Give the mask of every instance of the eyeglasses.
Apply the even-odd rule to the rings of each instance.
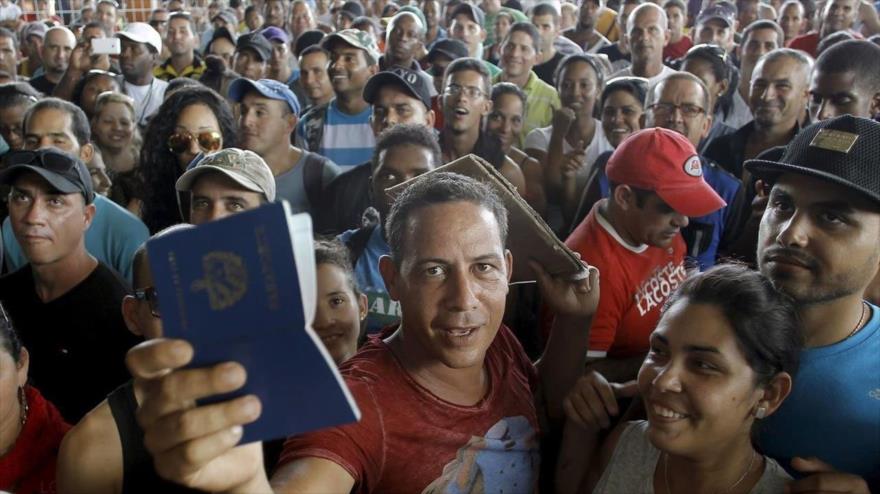
[[[448,84],[444,92],[448,95],[453,96],[457,96],[463,93],[469,98],[474,99],[482,97],[486,94],[484,91],[477,87],[471,86],[463,86],[453,83]]]
[[[222,144],[222,137],[220,133],[216,131],[204,131],[194,135],[187,131],[177,131],[168,138],[167,144],[170,151],[175,154],[179,154],[184,152],[190,148],[193,141],[195,139],[199,147],[203,152],[208,153],[219,150]]]
[[[705,112],[705,110],[697,105],[689,104],[676,105],[669,103],[658,103],[651,105],[651,109],[655,114],[662,115],[671,115],[677,110],[679,110],[685,118],[693,118]]]
[[[146,301],[150,307],[150,311],[153,316],[158,318],[161,317],[159,307],[158,293],[155,287],[148,287],[143,289],[134,291],[134,296],[137,301]]]

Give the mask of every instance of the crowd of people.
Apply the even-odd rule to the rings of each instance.
[[[144,13],[111,0],[57,2],[60,15],[43,15],[11,0],[0,0],[0,342],[0,493],[351,492],[774,493],[880,493],[880,189],[880,3],[862,0],[516,0],[163,0]],[[263,404],[253,394],[197,407],[196,401],[236,391],[248,380],[239,362],[192,369],[193,345],[163,336],[162,314],[147,251],[150,240],[280,200],[313,219],[317,278],[314,329],[362,412],[360,421],[262,443],[239,444],[245,427],[259,417]],[[579,276],[559,275],[532,259],[514,259],[507,247],[520,241],[501,196],[488,184],[436,168],[473,154],[495,169],[584,264]],[[530,264],[536,284],[510,284],[514,263]],[[408,182],[394,197],[386,190]]]

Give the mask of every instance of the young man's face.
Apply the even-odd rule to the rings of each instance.
[[[171,55],[184,55],[192,52],[195,46],[196,38],[191,29],[190,22],[183,18],[174,18],[169,23],[167,37],[166,37]]]
[[[11,226],[25,256],[32,265],[40,267],[54,264],[62,261],[82,247],[84,234],[90,224],[94,214],[94,205],[86,205],[83,195],[79,193],[65,194],[54,189],[45,179],[32,172],[22,172],[13,183],[8,203]]]
[[[850,189],[818,179],[796,174],[783,174],[772,188],[759,230],[758,249],[758,264],[762,273],[769,278],[777,289],[794,298],[797,303],[805,305],[832,301],[845,296],[858,294],[859,298],[877,272],[880,261],[880,244],[876,241],[880,235],[880,213],[875,205],[857,195]]]
[[[667,6],[665,10],[668,21],[668,29],[671,33],[682,34],[687,19],[683,11],[678,6]]]
[[[362,50],[343,43],[336,43],[330,50],[330,63],[328,72],[335,94],[350,93],[361,93],[367,81],[376,71],[376,65],[369,64],[365,52]]]
[[[470,17],[465,14],[458,14],[453,20],[450,26],[450,34],[451,38],[462,41],[468,48],[470,56],[475,56],[479,45],[485,40],[485,32],[480,25],[473,21]]]
[[[420,99],[414,97],[404,89],[395,85],[385,85],[379,89],[372,106],[373,112],[371,119],[371,124],[374,134],[379,135],[382,131],[399,124],[415,124],[424,126],[433,127],[434,115]]]
[[[0,37],[0,69],[4,70],[8,73],[13,76],[17,74],[17,65],[20,58],[13,39],[8,37]]]
[[[258,80],[264,78],[267,70],[267,61],[262,59],[260,55],[254,50],[250,48],[242,48],[235,52],[233,58],[233,70],[244,77],[253,80]]]
[[[412,16],[404,15],[397,19],[396,21],[387,33],[386,54],[394,61],[402,64],[411,62],[415,57],[417,53],[422,46],[422,38],[420,34],[420,29],[416,21]]]
[[[483,367],[486,352],[494,339],[503,317],[512,258],[502,244],[498,222],[490,211],[473,203],[461,201],[423,207],[411,213],[405,228],[405,245],[399,262],[395,263],[385,256],[379,263],[391,299],[400,301],[405,347],[427,363],[450,369],[474,369]]]
[[[824,120],[846,114],[866,118],[872,118],[880,112],[880,93],[874,94],[866,86],[870,85],[872,81],[857,82],[855,71],[835,73],[827,73],[814,68],[810,86],[810,98],[809,109],[811,117],[814,121]]]
[[[452,73],[448,76],[443,96],[444,126],[454,133],[463,133],[471,130],[479,126],[483,117],[487,115],[491,109],[491,101],[485,89],[485,81],[480,73],[472,70],[463,70]]]
[[[128,39],[122,38],[121,43],[120,67],[127,79],[139,79],[152,72],[155,65],[157,55],[151,51],[146,44],[134,42]]]
[[[541,36],[542,43],[545,53],[552,45],[559,33],[559,28],[552,15],[548,14],[548,15],[535,16],[532,18],[532,22],[537,28]]]
[[[299,65],[300,69],[300,78],[301,84],[308,97],[312,103],[323,102],[333,97],[333,88],[327,72],[327,68],[329,60],[326,54],[322,52],[314,52],[301,57]]]
[[[839,31],[850,29],[854,22],[858,13],[858,4],[857,0],[828,0],[824,13],[823,32],[827,34]]]
[[[715,44],[723,48],[729,52],[732,48],[734,36],[734,30],[724,22],[718,19],[708,19],[694,28],[694,44]]]
[[[289,142],[289,135],[296,121],[285,102],[264,97],[255,91],[246,93],[240,104],[239,131],[239,143],[243,149],[251,150],[261,156],[265,156],[272,150],[280,146],[287,147]]]
[[[803,33],[805,24],[805,20],[803,8],[798,4],[792,3],[784,6],[778,20],[779,24],[783,30],[786,41],[793,39]]]
[[[513,78],[520,77],[527,77],[536,63],[538,53],[531,36],[521,31],[514,31],[508,37],[501,47],[501,66],[504,72],[505,76]]]
[[[195,225],[199,225],[258,207],[263,203],[264,197],[262,193],[248,190],[238,184],[230,178],[219,172],[204,172],[193,184],[191,190],[190,222]]]
[[[381,218],[387,218],[393,199],[385,191],[390,188],[434,169],[435,165],[431,150],[422,146],[411,144],[392,145],[392,146],[381,152],[371,178],[373,205],[379,212]]]
[[[755,29],[749,33],[747,39],[744,39],[741,47],[742,57],[741,64],[745,67],[753,68],[759,58],[765,54],[775,49],[779,48],[782,41],[778,39],[778,32],[774,29]]]
[[[601,2],[597,0],[584,0],[581,4],[578,13],[578,27],[583,30],[594,29],[600,13],[601,13]]]
[[[27,105],[22,104],[0,109],[0,134],[7,143],[12,151],[24,149],[24,138],[22,126],[24,113],[27,111]]]

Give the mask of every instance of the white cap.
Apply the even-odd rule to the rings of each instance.
[[[158,54],[162,52],[162,41],[161,36],[153,27],[146,23],[138,22],[134,22],[126,25],[124,30],[116,33],[116,37],[126,38],[134,42],[146,44],[152,46]]]

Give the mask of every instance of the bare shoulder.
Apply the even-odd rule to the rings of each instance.
[[[74,494],[94,492],[111,493],[121,493],[123,463],[121,441],[109,405],[106,400],[90,412],[68,432],[61,444],[58,459],[57,471],[58,489],[59,494]]]

